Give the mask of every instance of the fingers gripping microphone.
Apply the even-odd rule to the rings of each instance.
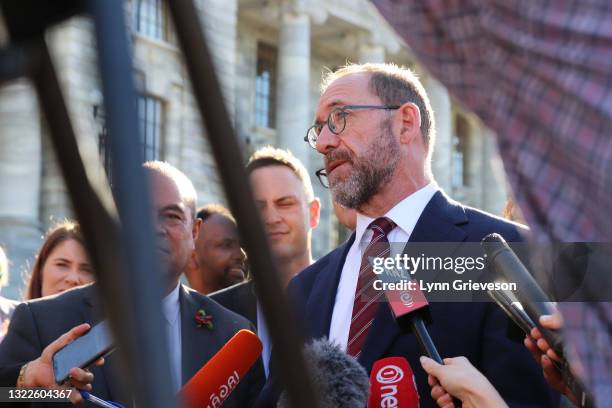
[[[252,331],[242,329],[238,332],[187,382],[179,392],[179,396],[184,405],[189,408],[220,407],[259,357],[262,351],[262,344],[260,340]]]
[[[593,402],[591,396],[587,394],[581,381],[573,375],[567,361],[563,355],[564,342],[561,332],[545,328],[538,322],[541,315],[551,315],[558,312],[556,307],[551,301],[506,242],[500,234],[490,234],[483,239],[481,243],[487,258],[487,267],[508,281],[516,283],[518,290],[514,293],[517,299],[525,310],[526,314],[515,308],[503,293],[488,293],[496,302],[527,334],[534,325],[539,329],[545,339],[562,361],[553,363],[557,369],[562,374],[565,383],[580,401],[581,407],[593,407]]]
[[[370,377],[370,393],[367,408],[419,408],[419,395],[416,386],[412,370],[407,360],[402,357],[388,357],[375,362],[372,369]]]

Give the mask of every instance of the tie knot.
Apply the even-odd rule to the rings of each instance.
[[[391,232],[396,225],[393,221],[385,217],[381,217],[374,220],[368,227],[376,233],[382,234],[386,236]]]

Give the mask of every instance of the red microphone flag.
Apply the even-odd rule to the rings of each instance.
[[[370,383],[370,394],[368,402],[368,408],[419,408],[419,397],[412,370],[407,360],[402,357],[388,357],[375,362],[371,370]]]
[[[217,407],[221,406],[259,357],[263,349],[261,341],[253,332],[243,329],[234,335],[180,390],[179,397],[185,406],[189,408]]]

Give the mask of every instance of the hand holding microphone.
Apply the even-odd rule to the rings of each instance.
[[[429,358],[424,356],[420,360],[424,370],[429,374],[428,383],[432,388],[431,395],[441,408],[454,408],[452,397],[456,397],[461,400],[464,408],[508,408],[499,394],[483,374],[478,371],[466,357],[444,358],[444,366]]]
[[[562,373],[559,368],[559,365],[564,363],[562,359],[550,346],[538,328],[534,328],[524,339],[524,344],[530,351],[536,361],[542,366],[545,379],[550,386],[570,399],[575,405],[580,406],[579,398],[572,392],[571,388],[567,386]],[[562,328],[563,324],[562,316],[558,313],[551,315],[545,315],[540,317],[540,324],[550,330],[558,330]]]
[[[564,341],[560,329],[562,324],[558,310],[506,242],[500,234],[490,234],[483,239],[481,244],[487,257],[487,265],[492,273],[504,278],[508,281],[517,283],[519,288],[515,294],[528,316],[536,326],[529,334],[537,336],[532,340],[526,340],[525,344],[532,352],[537,361],[541,363],[544,369],[546,378],[550,385],[567,395],[580,407],[593,407],[593,401],[586,391],[580,379],[575,376],[563,354]],[[537,352],[538,347],[546,354],[542,357]],[[564,385],[558,384],[559,376]],[[559,316],[557,317],[543,317],[545,316]],[[559,372],[554,374],[553,369]]]

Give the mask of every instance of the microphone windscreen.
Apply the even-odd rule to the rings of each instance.
[[[262,342],[253,332],[243,329],[234,335],[181,389],[179,395],[185,406],[191,408],[200,408],[209,405],[220,406],[233,390],[259,357],[262,351]]]
[[[340,349],[338,345],[324,338],[314,340],[304,347],[304,357],[311,374],[313,385],[316,391],[320,408],[350,408],[366,406],[368,395],[369,381],[366,370],[353,358]],[[276,408],[291,408],[286,392],[282,392]]]
[[[408,361],[402,357],[389,357],[383,359],[377,360],[372,367],[370,378],[370,395],[367,408],[384,408],[388,407],[409,408],[419,408],[419,395],[417,390],[413,373]]]

